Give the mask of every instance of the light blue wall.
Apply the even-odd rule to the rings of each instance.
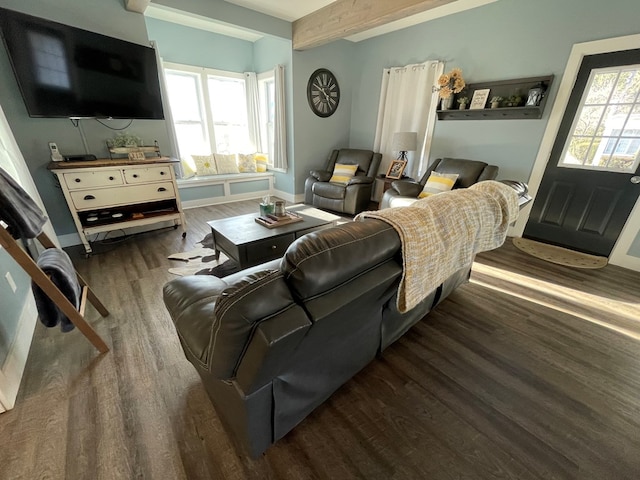
[[[543,118],[538,120],[459,121],[437,121],[430,159],[446,156],[477,159],[498,165],[500,170],[499,178],[528,180],[531,173],[565,67],[573,44],[606,38],[640,33],[640,3],[636,0],[612,0],[608,2],[597,0],[500,0],[494,3],[381,36],[356,44],[353,56],[354,87],[350,139],[352,144],[373,145],[382,72],[382,68],[438,59],[446,61],[445,71],[457,66],[463,69],[464,78],[470,83],[551,74],[555,75]],[[640,257],[640,234],[631,251]]]
[[[633,0],[617,0],[609,2],[594,0],[537,0],[502,0],[493,3],[358,43],[355,50],[357,92],[354,96],[351,136],[352,142],[373,143],[382,71],[384,67],[399,66],[431,59],[440,59],[446,61],[445,70],[460,66],[468,83],[552,74],[556,75],[543,120],[458,121],[437,121],[430,159],[447,156],[484,160],[500,167],[500,177],[528,180],[571,48],[574,43],[639,32],[640,2]]]
[[[287,135],[287,151],[289,164],[293,165],[294,153],[294,137],[293,133],[295,128],[294,123],[293,77],[291,40],[268,36],[266,36],[254,43],[254,70],[258,73],[265,72],[274,68],[278,64],[284,65],[285,69],[285,92]],[[291,169],[286,173],[275,172],[275,189],[293,194],[294,192],[294,183],[293,170]]]
[[[55,141],[63,155],[91,153],[103,158],[108,156],[105,142],[116,133],[93,120],[80,121],[88,142],[88,153],[84,148],[79,129],[73,126],[69,120],[34,118],[28,116],[4,47],[0,47],[0,102],[43,200],[48,207],[52,222],[58,235],[70,234],[76,231],[61,190],[56,185],[53,175],[45,168],[51,160],[47,142]],[[73,0],[0,0],[1,6],[136,43],[148,45],[146,26],[142,15],[126,11],[121,0],[84,0],[80,2]],[[127,131],[137,134],[145,140],[158,140],[162,152],[169,152],[166,124],[163,120],[136,120]],[[124,120],[114,120],[106,123],[116,128],[126,125]]]
[[[332,150],[351,146],[355,148],[371,148],[368,143],[350,141],[352,93],[354,89],[354,43],[342,40],[307,51],[295,51],[293,55],[294,89],[294,103],[293,107],[294,123],[294,157],[293,167],[294,171],[295,191],[298,195],[304,193],[304,182],[310,170],[324,167]],[[325,118],[318,117],[311,110],[308,104],[306,91],[309,78],[317,68],[327,68],[335,75],[341,90],[341,99],[337,110],[332,116]]]
[[[147,17],[146,22],[149,38],[157,42],[157,46],[163,61],[203,67],[212,68],[240,73],[253,70],[253,43],[206,31],[187,27]]]

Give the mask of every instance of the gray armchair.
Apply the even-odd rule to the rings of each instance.
[[[466,188],[481,181],[496,179],[499,168],[480,161],[462,159],[446,158],[436,159],[429,167],[419,182],[399,180],[392,183],[391,187],[384,194],[380,203],[380,209],[408,205],[417,200],[419,195],[432,172],[453,174],[451,173],[457,173],[459,175],[453,188]]]
[[[381,161],[381,154],[369,150],[351,149],[341,149],[332,151],[324,170],[312,170],[305,182],[305,204],[312,205],[319,208],[355,215],[367,209],[371,196],[376,174]],[[345,185],[329,182],[336,163],[354,165],[358,165],[355,176]]]

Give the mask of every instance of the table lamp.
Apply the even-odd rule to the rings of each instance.
[[[407,151],[415,151],[417,147],[417,132],[397,132],[393,135],[391,147],[392,151],[397,151],[398,155],[397,159],[407,161]]]

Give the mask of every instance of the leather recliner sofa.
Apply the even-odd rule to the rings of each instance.
[[[369,204],[375,179],[382,157],[380,153],[375,153],[371,150],[351,149],[341,149],[332,151],[323,170],[312,170],[305,182],[305,198],[304,203],[320,208],[354,215],[367,209]],[[345,185],[329,182],[336,164],[358,165],[355,176]]]
[[[418,182],[405,180],[400,180],[394,181],[389,189],[384,193],[380,205],[380,209],[409,205],[418,199],[418,197],[432,172],[447,174],[459,174],[453,188],[467,188],[476,183],[487,180],[492,180],[496,178],[498,174],[499,168],[481,161],[452,158],[439,158],[430,164],[426,171]]]
[[[173,320],[186,357],[195,367],[220,418],[237,443],[255,458],[291,430],[335,391],[402,335],[455,289],[470,278],[471,263],[457,270],[424,297],[419,304],[405,313],[399,313],[396,302],[403,266],[400,236],[390,224],[378,219],[365,219],[303,235],[289,246],[283,258],[250,268],[224,278],[202,275],[182,277],[168,282],[164,288],[164,302]]]

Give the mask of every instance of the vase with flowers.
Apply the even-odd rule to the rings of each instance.
[[[453,68],[450,72],[441,74],[437,81],[437,86],[433,87],[436,92],[437,90],[441,101],[441,109],[451,109],[453,104],[454,95],[461,92],[465,88],[466,84],[464,79],[462,76],[462,70],[459,68]]]

